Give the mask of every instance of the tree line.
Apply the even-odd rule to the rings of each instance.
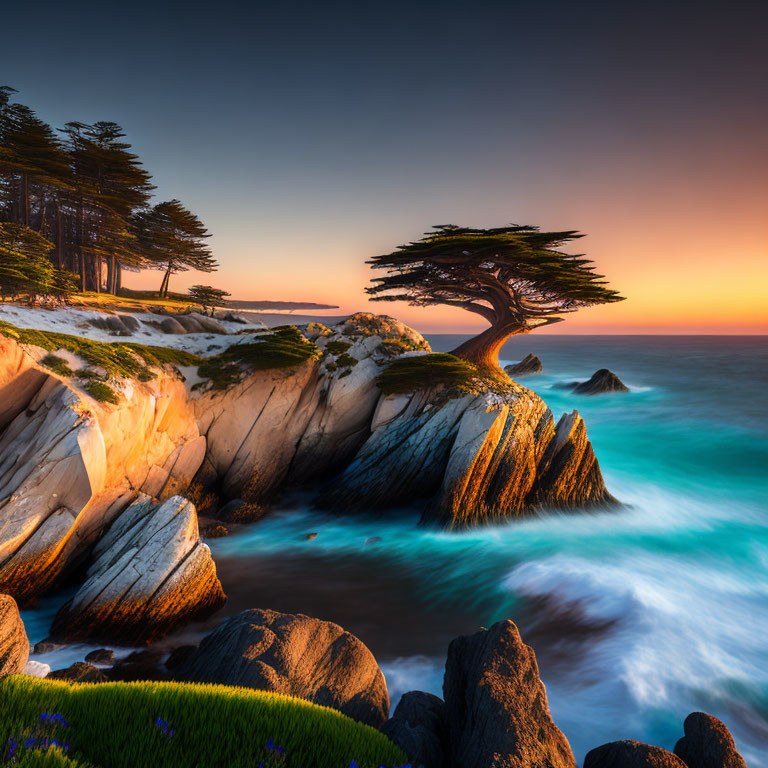
[[[159,295],[167,297],[171,275],[191,269],[209,273],[219,268],[206,241],[210,235],[200,219],[176,199],[154,203],[152,178],[132,149],[121,126],[113,122],[70,122],[56,130],[39,118],[31,108],[15,101],[16,90],[3,85],[0,89],[0,291],[5,295],[24,293],[49,295],[64,294],[73,290],[118,293],[121,287],[123,270],[159,269],[163,274]]]

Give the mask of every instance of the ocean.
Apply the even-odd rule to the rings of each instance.
[[[624,505],[617,509],[595,513],[550,514],[458,534],[416,526],[418,512],[402,508],[374,517],[327,517],[312,510],[305,496],[289,496],[271,517],[210,543],[229,600],[222,613],[173,637],[169,645],[194,637],[226,616],[251,606],[301,612],[338,622],[369,645],[385,671],[393,705],[406,690],[419,689],[440,694],[446,650],[451,639],[509,617],[517,623],[524,640],[535,648],[554,719],[572,744],[579,765],[589,749],[615,739],[633,739],[672,749],[688,713],[703,709],[727,722],[750,768],[768,767],[768,337],[686,336],[527,336],[511,340],[501,352],[504,364],[534,353],[542,360],[545,373],[520,380],[546,400],[556,417],[577,407],[584,419],[609,489]],[[610,368],[631,388],[631,393],[580,397],[556,385],[586,379],[598,368]],[[33,640],[42,639],[62,595],[45,599],[24,617]],[[449,351],[466,337],[438,335],[428,337],[436,351]]]

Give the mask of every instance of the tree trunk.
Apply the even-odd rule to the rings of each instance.
[[[504,373],[499,365],[498,356],[503,345],[511,336],[526,332],[519,322],[510,320],[505,322],[497,322],[485,331],[463,343],[450,353],[476,365],[480,368],[488,370],[492,373]]]
[[[23,224],[28,227],[30,222],[29,188],[28,176],[25,172],[22,176],[22,183],[21,187]]]
[[[164,298],[167,297],[169,285],[169,281],[171,273],[170,267],[166,272],[161,284],[160,293],[160,298]]]
[[[115,285],[115,296],[119,295],[122,287],[122,266],[119,260],[116,262]]]

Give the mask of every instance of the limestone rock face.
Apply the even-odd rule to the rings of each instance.
[[[423,392],[392,398],[386,413],[382,399],[374,419],[374,432],[320,502],[337,510],[376,509],[426,499],[423,520],[454,528],[523,515],[544,505],[571,508],[616,503],[605,486],[582,420],[576,411],[563,417],[555,427],[553,415],[538,396],[521,386],[505,397],[490,393],[440,400]]]
[[[538,357],[532,353],[527,355],[518,363],[505,366],[504,370],[509,376],[514,378],[521,376],[537,374],[543,372],[543,365]]]
[[[454,639],[449,646],[444,682],[444,698],[447,715],[450,749],[450,765],[456,768],[576,768],[576,763],[568,741],[551,719],[544,685],[540,679],[535,655],[532,649],[524,644],[514,623],[507,619],[473,635]]]
[[[0,594],[0,678],[13,674],[18,674],[22,672],[27,664],[29,653],[29,642],[15,601],[8,595]]]
[[[448,727],[444,702],[436,696],[419,691],[412,691],[403,695],[392,717],[379,730],[404,751],[413,765],[423,768],[444,768],[446,764],[445,750],[447,745]]]
[[[610,392],[617,392],[626,393],[630,391],[628,387],[613,373],[607,369],[600,369],[594,373],[588,381],[578,384],[573,387],[573,392],[577,394],[583,394],[592,395]]]
[[[220,606],[225,599],[209,548],[200,541],[196,514],[193,504],[178,495],[159,505],[147,496],[142,496],[120,515],[95,548],[86,581],[56,616],[51,632],[55,640],[106,640],[128,644],[136,644],[157,639],[181,622],[208,614]]]
[[[711,715],[701,712],[693,712],[684,720],[684,730],[685,736],[678,741],[673,752],[690,768],[747,768],[746,763],[736,749],[731,733],[724,723]]]
[[[231,618],[204,639],[198,648],[176,669],[175,676],[182,680],[240,686],[271,691],[307,699],[317,704],[334,708],[359,721],[378,727],[386,721],[389,710],[389,699],[384,677],[372,654],[361,641],[335,624],[302,615],[284,614],[267,610],[247,610]]]
[[[590,751],[585,757],[584,768],[686,768],[686,764],[673,754],[661,748],[630,740],[624,740],[606,744]]]

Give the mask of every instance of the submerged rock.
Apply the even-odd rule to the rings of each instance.
[[[626,393],[630,391],[628,387],[621,382],[617,375],[607,369],[600,369],[594,373],[588,381],[572,385],[572,391],[577,394],[582,394],[593,395],[610,392],[617,392]]]
[[[285,614],[267,610],[254,609],[245,611],[231,618],[202,640],[202,644],[176,669],[175,678],[182,680],[240,686],[280,693],[307,699],[317,704],[334,708],[359,721],[378,727],[386,721],[389,710],[389,698],[383,674],[370,651],[360,640],[336,624],[302,615]]]
[[[123,512],[94,549],[93,561],[88,570],[87,579],[74,596],[57,614],[50,633],[56,640],[107,640],[113,643],[136,644],[157,639],[182,622],[209,614],[224,603],[225,598],[209,548],[200,541],[195,507],[185,499],[176,495],[161,505],[144,495]]]
[[[85,661],[92,664],[96,664],[106,666],[112,665],[114,662],[114,652],[110,649],[98,649],[88,653],[85,657]]]
[[[29,643],[21,617],[15,600],[8,595],[0,594],[0,678],[9,675],[21,673],[27,664],[29,655]]]
[[[540,359],[535,355],[529,354],[518,363],[505,366],[504,371],[511,377],[537,374],[543,372],[543,366]]]
[[[446,750],[448,739],[448,729],[445,704],[439,697],[419,691],[412,691],[403,695],[392,717],[380,729],[389,739],[404,751],[413,765],[425,768],[446,768]]]
[[[693,712],[684,720],[684,730],[685,736],[678,741],[673,752],[690,768],[747,768],[746,763],[736,749],[733,738],[729,730],[721,720],[702,712]]]
[[[630,740],[623,740],[606,744],[592,750],[586,755],[584,762],[584,768],[688,768],[685,763],[673,754],[661,748]]]
[[[524,644],[514,623],[507,619],[473,635],[454,639],[449,647],[443,688],[450,748],[447,752],[452,768],[540,768],[576,768],[576,763],[568,741],[554,723],[549,711],[546,692],[540,677],[534,651]]]

